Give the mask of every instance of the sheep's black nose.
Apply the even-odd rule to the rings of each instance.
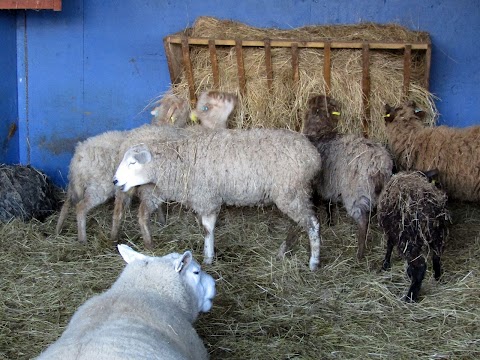
[[[118,182],[118,180],[114,179],[113,178],[113,183],[115,186]]]

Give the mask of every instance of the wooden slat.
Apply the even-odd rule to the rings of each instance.
[[[362,97],[363,101],[364,113],[362,119],[363,135],[368,138],[368,120],[370,117],[370,77],[369,73],[370,53],[369,44],[364,42],[362,50]]]
[[[193,73],[192,63],[191,63],[188,39],[185,37],[182,42],[182,52],[183,62],[185,70],[187,76],[187,80],[189,89],[189,94],[190,100],[193,106],[196,104],[195,89]]]
[[[177,76],[174,65],[174,57],[172,51],[172,45],[168,42],[166,38],[163,40],[167,63],[170,76],[171,82],[173,84],[176,82]]]
[[[297,43],[299,48],[324,48],[327,41],[312,41],[290,40],[271,40],[270,45],[273,47],[291,47],[293,43]],[[379,42],[373,41],[369,43],[370,49],[377,49],[400,50],[404,49],[405,43],[403,42]],[[362,49],[364,42],[352,41],[331,41],[330,45],[332,49]],[[264,40],[242,40],[242,46],[247,47],[264,47]],[[209,38],[193,38],[189,37],[189,45],[208,45]],[[233,46],[236,44],[236,40],[230,39],[216,39],[216,46]],[[422,42],[411,42],[412,49],[417,50],[426,50],[428,47],[428,43]],[[181,43],[183,37],[177,36],[168,36],[169,41],[173,43]]]
[[[237,60],[237,66],[239,83],[240,93],[245,96],[246,90],[246,82],[244,65],[243,52],[243,41],[241,40],[237,40],[235,41],[235,45]]]
[[[405,44],[404,54],[403,83],[403,97],[408,98],[409,89],[410,85],[411,71],[411,45],[407,44],[406,46]]]
[[[429,81],[430,77],[431,61],[432,53],[431,44],[428,44],[428,45],[425,56],[426,58],[426,63],[424,77],[424,85],[425,89],[429,90]]]
[[[324,53],[323,73],[326,86],[326,95],[328,96],[330,95],[331,87],[331,46],[330,42],[325,42]]]
[[[215,43],[215,39],[210,39],[209,42],[210,59],[211,63],[213,77],[214,87],[216,89],[220,88],[219,87],[219,71],[217,55]]]
[[[265,39],[264,42],[265,57],[265,61],[267,80],[267,86],[269,91],[271,91],[273,87],[273,71],[271,53],[271,48],[270,39]]]
[[[296,43],[292,43],[291,49],[292,59],[292,76],[294,86],[298,85],[299,79],[299,51],[298,44]]]
[[[57,11],[62,11],[62,0],[0,0],[0,9],[25,9],[42,10],[49,9]]]

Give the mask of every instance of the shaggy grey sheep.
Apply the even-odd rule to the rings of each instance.
[[[387,238],[387,249],[382,268],[386,271],[390,266],[390,260],[393,247],[396,246],[400,255],[408,262],[407,274],[412,281],[406,297],[406,301],[417,301],[422,282],[426,271],[426,263],[423,254],[423,250],[426,246],[432,253],[432,259],[435,279],[439,279],[441,275],[441,257],[448,232],[449,215],[446,209],[447,195],[443,190],[437,188],[429,179],[438,174],[436,170],[425,174],[420,172],[401,172],[394,175],[386,185],[380,196],[377,212],[378,221]]]
[[[422,111],[417,111],[414,101],[410,101],[397,108],[393,108],[387,104],[385,110],[386,132],[390,148],[395,158],[398,167],[403,170],[439,169],[439,180],[450,198],[458,200],[480,202],[480,126],[474,126],[467,128],[453,128],[444,126],[432,127],[426,127],[420,119],[426,114]]]
[[[23,221],[28,221],[34,218],[42,221],[57,210],[59,206],[59,191],[47,175],[30,166],[0,164],[0,221],[7,222],[15,218],[17,218]]]
[[[184,139],[167,143],[148,141],[132,147],[126,151],[114,177],[114,183],[124,191],[128,191],[132,187],[148,183],[155,183],[162,199],[180,202],[195,211],[200,217],[206,232],[204,251],[204,263],[212,263],[214,255],[214,230],[216,219],[222,205],[248,206],[274,203],[283,212],[308,231],[311,246],[310,269],[315,270],[319,263],[320,241],[320,227],[310,203],[311,182],[321,167],[320,155],[303,135],[288,130],[252,129],[250,130],[223,130],[203,132],[193,132]]]
[[[162,257],[149,257],[136,252],[125,245],[119,245],[118,248],[127,265],[119,277],[109,290],[88,300],[75,313],[61,337],[41,354],[38,359],[78,360],[157,359],[208,359],[207,351],[192,325],[199,313],[210,311],[215,293],[215,282],[211,276],[202,271],[199,265],[193,258],[191,252],[187,251],[183,255],[172,253]]]
[[[347,212],[358,224],[358,241],[357,258],[362,259],[366,242],[370,213],[376,206],[381,190],[392,174],[393,162],[388,152],[384,146],[371,140],[355,135],[339,134],[337,130],[338,119],[340,115],[340,108],[336,101],[324,95],[312,97],[309,101],[304,123],[303,132],[315,146],[321,155],[323,164],[321,171],[314,181],[314,190],[324,200],[335,202],[342,202]]]
[[[228,118],[236,104],[237,98],[235,95],[216,91],[209,91],[201,94],[197,103],[196,109],[193,110],[190,116],[192,121],[196,122],[200,121],[200,125],[192,126],[187,129],[194,131],[203,131],[206,129],[213,129],[226,128]],[[163,203],[161,194],[156,190],[156,186],[152,184],[145,184],[137,188],[142,200],[139,207],[138,214],[138,219],[144,243],[147,248],[152,248],[152,243],[150,227],[150,217],[153,212],[160,209]],[[121,220],[125,207],[128,207],[131,197],[130,193],[136,191],[133,189],[128,193],[117,191],[115,195],[115,204],[112,225],[111,239],[115,242],[118,240],[118,234]],[[124,142],[120,148],[120,153],[123,154],[131,145],[140,143],[149,137],[153,141],[158,140],[158,134],[154,133],[149,134],[149,131],[134,131],[129,134],[128,140]],[[158,211],[159,215],[163,216],[158,220],[162,223],[165,223],[165,218],[162,211]],[[176,109],[183,109],[183,107],[176,105],[171,105]],[[180,134],[171,134],[171,140]],[[178,122],[175,126],[180,127]],[[157,121],[157,125],[161,124]]]
[[[151,123],[153,125],[170,125],[181,128],[186,126],[190,109],[189,104],[187,99],[181,98],[175,95],[168,91],[157,104],[157,106],[150,112],[153,117]]]

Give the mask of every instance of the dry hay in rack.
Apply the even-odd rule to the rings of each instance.
[[[422,289],[420,303],[407,305],[402,299],[407,287],[403,261],[393,256],[391,271],[379,272],[384,253],[384,242],[373,218],[365,260],[359,263],[355,260],[356,244],[356,227],[342,209],[337,209],[332,227],[326,226],[326,215],[322,208],[319,212],[323,234],[320,269],[315,274],[308,270],[308,237],[303,233],[292,255],[283,261],[277,261],[274,256],[289,227],[289,220],[273,208],[227,208],[222,210],[216,230],[217,262],[204,267],[217,281],[218,294],[211,312],[200,316],[195,326],[211,354],[211,359],[413,359],[471,359],[480,357],[480,262],[480,209],[478,205],[455,203],[451,207],[453,224],[443,258],[444,273],[440,281],[436,282],[429,267]],[[74,214],[67,218],[64,235],[53,236],[58,215],[53,215],[43,223],[36,221],[25,223],[15,220],[0,227],[2,274],[0,304],[0,359],[31,359],[60,335],[75,309],[89,297],[109,287],[124,267],[123,261],[110,245],[109,235],[113,205],[109,203],[94,209],[87,219],[89,237],[87,245],[78,244]],[[202,230],[191,212],[172,205],[168,209],[168,224],[163,228],[153,226],[154,252],[144,251],[134,210],[128,214],[122,230],[122,240],[148,254],[162,255],[169,252],[192,249],[200,261],[203,243]]]
[[[235,128],[264,127],[301,129],[303,121],[303,111],[310,96],[326,92],[323,70],[323,49],[299,48],[299,84],[294,84],[292,74],[291,48],[271,48],[273,74],[272,90],[268,91],[264,48],[243,47],[246,87],[245,96],[241,96],[238,84],[237,60],[235,47],[217,46],[217,56],[219,68],[219,89],[237,93],[240,102],[228,126]],[[262,40],[266,38],[275,39],[354,41],[398,41],[403,42],[428,41],[429,37],[426,32],[412,31],[395,24],[383,25],[365,23],[356,25],[312,26],[286,30],[253,27],[237,22],[207,17],[199,17],[192,27],[176,35],[184,35],[196,38]],[[351,133],[362,133],[363,100],[362,95],[362,49],[331,49],[331,96],[338,100],[342,106],[341,131]],[[401,102],[403,94],[403,72],[404,60],[403,51],[370,50],[370,113],[368,135],[385,142],[383,115],[385,103],[396,104]],[[412,49],[411,83],[408,96],[427,112],[426,124],[434,124],[438,115],[432,94],[422,87],[426,62],[424,54]],[[191,45],[190,50],[196,93],[213,88],[214,83],[208,47]],[[173,85],[172,90],[182,97],[190,97],[187,78],[183,73],[179,82]]]

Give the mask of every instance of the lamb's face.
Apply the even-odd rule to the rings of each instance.
[[[155,107],[151,112],[154,118],[152,120],[152,124],[159,125],[170,125],[181,128],[186,126],[187,121],[189,113],[189,107],[188,100],[178,97],[174,95],[166,95],[160,102],[159,106]]]
[[[203,92],[199,97],[196,108],[191,112],[190,117],[193,122],[200,120],[201,125],[207,128],[214,129],[218,129],[227,128],[227,121],[230,114],[236,105],[237,101],[236,95],[224,92],[210,91],[208,92]]]
[[[337,126],[340,114],[340,105],[333,99],[324,95],[318,95],[320,96],[315,96],[309,99],[305,116],[303,130],[304,134],[312,136],[318,136],[331,131],[334,131]]]
[[[146,184],[151,182],[147,176],[146,165],[152,161],[152,156],[147,146],[143,144],[139,144],[132,147],[126,151],[121,162],[118,167],[113,179],[114,185],[120,187],[122,191],[126,192],[131,188],[135,186]]]
[[[414,101],[408,101],[400,106],[395,108],[387,104],[385,106],[385,113],[384,118],[387,126],[392,123],[396,121],[402,120],[409,120],[413,121],[423,119],[425,115],[424,111],[418,109]]]

